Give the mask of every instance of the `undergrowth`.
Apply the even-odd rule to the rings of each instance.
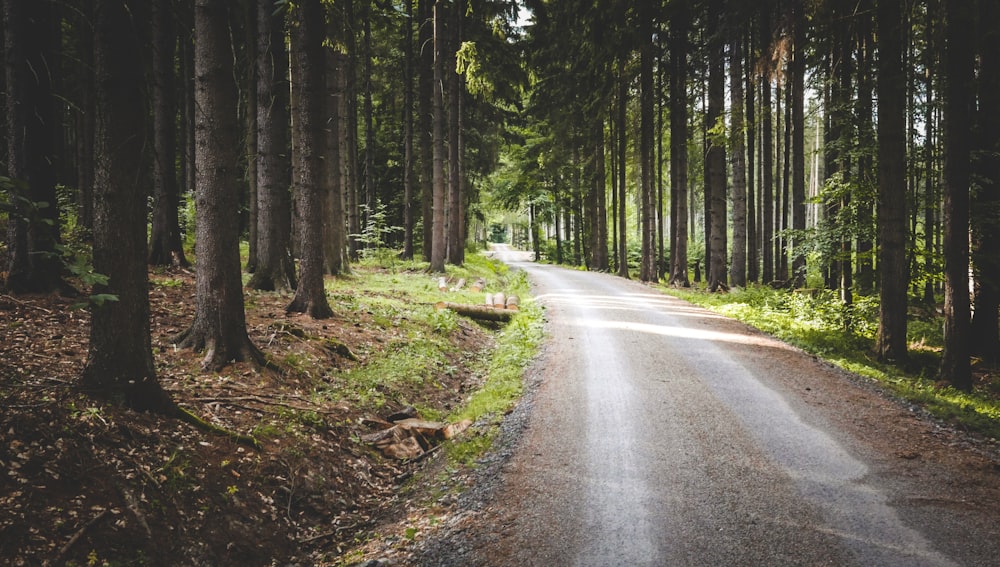
[[[480,376],[482,385],[448,415],[399,397],[405,383],[423,384],[451,371],[449,357],[458,355],[447,338],[459,328],[459,316],[449,310],[437,310],[433,305],[443,297],[438,285],[438,274],[428,274],[427,263],[396,261],[388,268],[374,259],[366,260],[355,266],[352,274],[327,281],[326,287],[331,303],[342,313],[368,313],[380,327],[401,331],[402,336],[388,343],[378,359],[335,376],[324,395],[332,399],[348,400],[376,410],[391,402],[401,405],[414,405],[424,417],[455,422],[470,420],[479,426],[448,446],[448,452],[456,462],[471,463],[490,448],[494,427],[521,396],[523,371],[535,355],[543,337],[541,308],[529,299],[530,287],[525,274],[481,254],[468,254],[464,267],[449,266],[445,277],[449,286],[456,286],[460,280],[466,280],[463,288],[447,292],[448,302],[478,304],[483,302],[483,293],[468,289],[479,278],[485,279],[489,291],[499,291],[521,297],[520,311],[496,334],[496,345],[486,355],[471,361],[473,372]]]
[[[851,372],[874,380],[899,397],[921,406],[938,418],[994,439],[1000,439],[1000,398],[997,385],[988,373],[972,392],[962,392],[936,381],[943,339],[941,318],[914,310],[908,322],[908,346],[910,361],[902,367],[879,363],[873,352],[877,330],[878,302],[877,297],[859,297],[847,308],[830,290],[803,290],[791,292],[760,286],[753,286],[723,294],[710,294],[698,289],[684,290],[665,288],[668,293],[721,314],[741,321]]]

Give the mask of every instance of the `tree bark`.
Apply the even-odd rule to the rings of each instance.
[[[774,175],[772,101],[772,81],[770,65],[765,64],[761,72],[761,109],[762,157],[760,165],[762,177],[761,195],[762,205],[762,222],[761,231],[762,281],[767,284],[775,279],[774,244]],[[771,47],[771,35],[769,6],[765,5],[762,9],[759,24],[759,36],[762,53],[768,53]],[[766,56],[764,61],[770,61]]]
[[[747,280],[747,186],[744,138],[744,122],[743,107],[744,101],[742,63],[742,48],[743,38],[741,33],[732,33],[730,57],[731,158],[733,177],[732,201],[733,205],[733,237],[732,260],[730,268],[730,281],[733,286],[745,287]]]
[[[289,191],[291,179],[288,155],[289,129],[288,102],[289,93],[288,76],[288,55],[285,46],[285,10],[276,11],[272,0],[257,0],[257,97],[257,168],[257,266],[248,284],[251,289],[274,291],[287,291],[296,288],[295,270],[290,248],[291,228],[291,197]]]
[[[627,246],[626,205],[626,162],[627,150],[626,115],[628,96],[628,84],[624,69],[625,63],[623,58],[619,63],[617,107],[616,119],[618,136],[617,159],[618,169],[617,173],[618,179],[618,254],[619,258],[618,275],[625,278],[629,278],[629,271]]]
[[[374,110],[372,76],[373,72],[373,57],[371,21],[372,17],[372,0],[361,0],[363,4],[363,12],[361,16],[363,60],[363,89],[362,93],[363,101],[363,114],[365,133],[363,180],[364,191],[360,222],[358,233],[362,232],[361,227],[366,227],[372,214],[376,213],[377,199],[375,192],[375,156],[378,150],[374,126]]]
[[[876,353],[880,360],[901,363],[906,360],[907,288],[908,277],[906,256],[905,175],[905,77],[902,60],[904,40],[900,0],[878,0],[877,33],[879,40],[878,89],[879,112],[878,131],[879,163],[878,167],[879,187],[878,226],[880,247],[878,260],[880,297],[879,328],[876,343]]]
[[[448,244],[447,259],[450,264],[459,266],[464,263],[463,203],[464,199],[462,178],[464,174],[462,164],[462,76],[456,72],[456,54],[462,38],[462,22],[464,11],[455,6],[451,11],[451,30],[448,34],[449,54],[447,59],[448,111],[448,149],[449,153],[448,162],[449,171],[448,180],[448,207],[447,238]]]
[[[414,174],[415,167],[413,146],[414,132],[413,105],[414,60],[413,51],[413,0],[405,0],[405,7],[406,16],[402,24],[404,28],[403,41],[404,62],[403,77],[403,111],[402,115],[403,129],[403,181],[404,197],[403,226],[404,230],[403,247],[401,258],[405,260],[412,260],[414,256],[414,236],[416,215],[414,213],[414,191],[415,187]]]
[[[609,270],[608,234],[606,180],[604,126],[603,121],[597,121],[594,126],[593,154],[592,159],[595,163],[592,182],[593,202],[594,234],[591,248],[592,256],[592,269],[604,272]]]
[[[925,68],[924,83],[926,98],[923,117],[926,129],[923,151],[924,181],[924,237],[923,241],[924,255],[923,267],[926,275],[924,284],[922,301],[931,306],[935,300],[935,283],[933,278],[929,277],[935,270],[934,252],[935,248],[935,235],[937,231],[937,211],[938,197],[937,193],[936,155],[937,137],[939,129],[935,123],[935,106],[939,95],[935,92],[934,81],[937,59],[935,40],[938,34],[934,32],[940,17],[936,13],[934,2],[929,1],[924,24],[924,64]]]
[[[945,0],[945,113],[944,136],[945,155],[944,178],[944,259],[945,263],[944,332],[944,344],[941,366],[941,376],[956,388],[970,391],[973,385],[970,365],[971,341],[969,271],[970,168],[971,146],[969,133],[972,125],[972,108],[974,101],[974,50],[970,30],[974,30],[973,4],[959,0]]]
[[[975,312],[972,321],[972,352],[990,364],[996,364],[1000,358],[1000,320],[997,315],[1000,304],[1000,250],[995,245],[1000,239],[1000,103],[996,95],[1000,90],[1000,32],[993,26],[981,26],[981,37],[979,47],[980,64],[978,130],[979,157],[977,165],[979,185],[975,198],[972,217],[974,241],[973,260],[976,272]],[[995,22],[1000,15],[997,2],[980,2],[978,22]]]
[[[151,346],[146,255],[146,195],[138,181],[142,176],[145,114],[142,85],[141,44],[126,3],[119,0],[100,0],[96,3],[94,33],[97,90],[95,216],[93,249],[95,270],[108,276],[108,285],[95,285],[94,294],[113,294],[118,300],[93,303],[88,355],[81,379],[84,388],[102,396],[121,401],[127,406],[140,411],[151,411],[172,415],[177,408],[157,380]]]
[[[56,195],[55,114],[51,80],[54,72],[56,40],[52,24],[54,18],[52,4],[35,0],[4,0],[5,66],[6,70],[7,158],[8,175],[15,182],[10,189],[12,210],[8,222],[8,261],[5,288],[12,293],[46,293],[57,290],[68,293],[72,290],[61,278],[62,265],[55,247],[59,239],[59,213]]]
[[[641,252],[640,281],[657,281],[655,237],[656,229],[655,225],[654,162],[654,124],[653,59],[652,14],[648,2],[643,2],[639,13],[640,87],[640,146],[639,150],[640,170],[640,194]]]
[[[325,271],[331,275],[347,274],[350,270],[347,246],[348,238],[345,209],[344,138],[343,133],[346,128],[343,99],[346,95],[346,81],[345,68],[346,56],[339,47],[324,47],[325,77],[325,90],[322,104],[325,117],[323,129],[324,143],[326,150],[323,160],[323,242]],[[341,37],[341,23],[333,5],[326,4],[327,15],[326,31],[328,39]]]
[[[263,364],[263,356],[249,339],[246,328],[239,253],[239,220],[236,214],[239,198],[236,182],[238,176],[237,113],[237,99],[233,69],[233,58],[227,24],[227,3],[222,0],[197,0],[195,6],[195,95],[197,116],[195,120],[196,220],[196,298],[195,315],[191,327],[173,339],[179,347],[205,351],[202,367],[208,370],[218,370],[234,360]]]
[[[76,178],[78,231],[88,240],[92,234],[94,198],[94,189],[95,99],[95,86],[92,72],[81,72],[76,84],[79,91],[78,108],[76,113],[77,119]],[[80,51],[80,59],[79,66],[85,69],[94,69],[93,30],[90,23],[93,17],[93,6],[85,3],[77,14],[74,24],[75,39]]]
[[[875,234],[873,206],[877,183],[874,162],[876,147],[876,137],[873,119],[873,78],[872,63],[874,59],[875,45],[873,10],[869,0],[862,0],[859,12],[859,31],[860,43],[857,54],[858,64],[857,76],[858,90],[857,118],[860,150],[858,160],[859,184],[863,191],[863,202],[859,203],[857,223],[862,229],[857,245],[857,275],[855,282],[859,294],[871,295],[875,289],[874,246],[871,237]]]
[[[285,311],[306,313],[314,319],[324,319],[332,315],[324,287],[323,222],[323,196],[320,184],[323,168],[322,162],[324,133],[322,126],[323,95],[325,91],[325,62],[322,42],[325,29],[321,0],[303,0],[296,6],[295,17],[297,28],[291,36],[293,95],[296,100],[293,121],[294,150],[293,155],[293,179],[295,202],[299,216],[299,279],[295,295]]]
[[[755,93],[751,63],[754,56],[753,33],[749,24],[745,34],[747,64],[744,78],[745,84],[744,93],[745,97],[746,152],[746,178],[747,226],[746,242],[747,278],[749,282],[754,283],[759,281],[759,256],[758,235],[759,225],[757,221],[759,208],[757,204],[757,194],[755,182],[755,171],[754,162],[756,154],[756,139],[758,128],[756,123],[755,102]]]
[[[430,262],[433,245],[433,198],[434,184],[433,142],[434,92],[433,5],[435,0],[419,0],[418,5],[419,31],[418,35],[419,51],[418,108],[418,139],[420,171],[421,217],[423,222],[422,233],[422,256],[425,261]]]
[[[673,260],[671,269],[670,284],[675,286],[689,287],[688,266],[688,161],[687,156],[688,128],[687,81],[687,45],[688,23],[687,1],[683,0],[675,4],[675,11],[670,21],[670,35],[671,39],[670,60],[671,72],[669,76],[670,102],[670,164],[672,223],[671,256]]]
[[[709,145],[706,157],[708,178],[706,183],[707,199],[710,205],[708,223],[710,224],[709,239],[706,243],[710,258],[708,268],[708,289],[713,292],[728,287],[728,276],[726,268],[727,250],[727,179],[724,135],[711,133],[717,126],[724,125],[725,82],[724,65],[724,42],[719,35],[721,27],[722,6],[720,0],[711,0],[709,4],[708,19],[708,27],[710,39],[709,60],[707,124],[710,129],[709,136]]]
[[[354,7],[354,0],[343,1],[346,31],[344,38],[347,54],[346,63],[344,67],[346,92],[342,102],[346,124],[342,153],[344,158],[344,191],[348,222],[348,241],[349,257],[353,260],[358,259],[358,254],[361,244],[357,237],[362,231],[362,216],[361,209],[362,201],[360,177],[358,171],[359,157],[357,71],[358,49],[356,37],[359,24]]]
[[[188,266],[183,249],[178,216],[179,208],[176,163],[176,125],[177,109],[175,91],[176,77],[174,71],[176,39],[172,2],[166,1],[152,2],[153,29],[153,145],[154,151],[153,186],[154,192],[150,248],[148,262],[152,265]]]
[[[792,241],[792,250],[794,254],[792,265],[793,286],[797,288],[804,287],[806,280],[806,257],[802,250],[802,241],[806,225],[805,183],[804,104],[804,81],[806,56],[804,10],[803,0],[792,0],[792,28],[793,38],[792,57],[790,65],[790,127],[792,132],[791,147],[792,160],[791,167],[791,198],[792,228],[797,234]]]
[[[433,8],[433,46],[434,52],[433,111],[432,127],[433,135],[433,189],[432,212],[432,242],[430,270],[436,273],[443,273],[445,269],[446,248],[447,244],[445,226],[446,213],[445,206],[446,189],[445,168],[445,140],[444,127],[445,123],[443,83],[444,79],[444,52],[446,41],[444,25],[445,11],[443,0],[435,0]]]

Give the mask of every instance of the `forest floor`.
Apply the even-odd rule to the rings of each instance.
[[[403,460],[385,458],[360,438],[385,425],[385,418],[411,404],[440,420],[481,385],[485,357],[494,342],[492,331],[457,317],[446,333],[443,360],[428,363],[430,379],[372,382],[369,390],[347,387],[353,372],[420,339],[404,313],[388,313],[349,293],[331,294],[335,317],[322,321],[285,313],[287,295],[248,292],[246,312],[250,338],[284,370],[280,373],[234,364],[218,374],[201,371],[199,353],[175,349],[169,340],[193,319],[194,273],[176,270],[151,274],[152,341],[159,379],[181,406],[215,424],[259,439],[260,449],[162,417],[129,411],[90,397],[76,385],[87,355],[89,313],[70,306],[76,301],[55,296],[0,296],[0,510],[0,562],[11,565],[248,565],[337,563],[342,551],[357,544],[357,538],[400,506],[399,489],[427,461],[421,457]],[[430,275],[420,274],[437,293]]]

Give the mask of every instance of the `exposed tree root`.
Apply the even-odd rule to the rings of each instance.
[[[226,436],[234,440],[238,443],[250,446],[260,451],[264,448],[257,439],[252,436],[241,434],[211,423],[199,417],[192,412],[177,405],[177,412],[176,417],[182,421],[190,424],[198,429],[208,432]]]

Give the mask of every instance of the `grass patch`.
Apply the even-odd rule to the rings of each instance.
[[[832,291],[822,290],[814,294],[796,293],[754,286],[724,294],[710,294],[698,289],[688,290],[663,288],[670,294],[723,315],[739,320],[853,373],[875,380],[899,397],[923,407],[933,415],[961,427],[996,439],[1000,438],[1000,398],[997,387],[988,383],[967,394],[936,382],[943,336],[940,317],[915,314],[908,323],[910,363],[904,368],[883,364],[874,359],[873,350],[877,329],[878,299],[870,297],[858,298],[850,308],[845,308]]]
[[[434,309],[434,304],[442,299],[443,294],[438,288],[439,274],[428,273],[428,263],[417,261],[396,261],[388,268],[373,258],[352,265],[352,273],[326,281],[326,289],[331,304],[337,312],[348,317],[363,313],[383,332],[385,344],[371,346],[378,356],[368,357],[365,364],[335,374],[323,395],[331,399],[348,400],[363,407],[378,410],[390,402],[421,407],[420,401],[405,398],[409,386],[442,387],[437,381],[455,370],[452,360],[462,355],[449,339],[460,330],[460,317],[451,311]],[[525,301],[522,310],[498,336],[498,345],[489,360],[473,371],[488,377],[483,391],[474,395],[467,408],[446,418],[455,420],[468,419],[478,420],[486,413],[506,410],[521,394],[520,381],[524,366],[534,355],[540,336],[541,309]],[[479,304],[483,302],[483,293],[469,291],[469,286],[479,278],[485,279],[488,290],[501,290],[527,299],[530,287],[523,272],[511,272],[507,266],[481,254],[469,254],[463,267],[449,266],[446,276],[452,286],[462,278],[468,282],[463,289],[446,293],[449,302]],[[447,417],[426,407],[421,413],[435,413],[435,417]],[[362,358],[371,353],[358,352]]]
[[[453,461],[468,465],[475,461],[491,448],[496,429],[503,415],[509,411],[523,394],[523,378],[525,370],[537,353],[544,337],[542,308],[533,301],[525,304],[521,310],[501,333],[497,342],[497,346],[488,362],[488,374],[484,386],[471,396],[468,402],[449,417],[451,421],[471,420],[481,424],[485,422],[490,425],[475,435],[466,436],[448,447],[448,454]],[[527,282],[525,278],[522,290],[515,286],[514,291],[523,297],[527,296]]]

